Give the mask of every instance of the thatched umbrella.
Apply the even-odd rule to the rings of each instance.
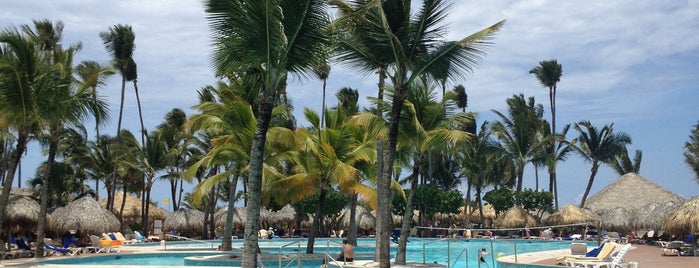
[[[163,227],[171,230],[175,230],[179,232],[199,231],[203,228],[204,214],[203,212],[196,210],[192,210],[184,208],[180,208],[167,217],[163,223]]]
[[[496,215],[494,207],[490,204],[487,204],[483,206],[483,216],[485,220],[489,220],[491,221],[495,219]],[[478,207],[474,207],[470,215],[471,222],[481,223],[481,217],[480,212]]]
[[[141,209],[141,199],[135,197],[127,193],[123,214],[122,216],[125,218],[134,219],[139,221],[142,214]],[[161,220],[165,219],[167,213],[155,205],[151,204],[148,211],[148,216],[150,220]],[[123,198],[123,192],[117,191],[114,196],[114,204],[113,213],[117,215],[120,211]],[[99,201],[100,205],[106,206],[107,200],[106,198]]]
[[[495,220],[496,227],[505,228],[531,227],[537,226],[536,218],[527,212],[522,208],[518,206],[514,206],[503,214]]]
[[[690,233],[699,233],[699,196],[698,196],[691,199],[674,211],[670,213],[664,221],[663,226],[665,232],[682,237]]]
[[[599,221],[595,217],[584,210],[577,207],[571,204],[568,204],[560,210],[553,214],[548,217],[544,222],[548,225],[562,225],[582,223],[588,223],[595,224]]]
[[[676,209],[686,201],[683,198],[648,180],[635,173],[627,173],[616,180],[611,184],[605,187],[586,201],[585,209],[591,212],[591,214],[598,216],[602,225],[609,229],[632,229],[645,228],[658,229],[662,227],[662,221],[666,218],[668,214]]]
[[[242,229],[246,223],[247,215],[246,208],[236,208],[233,217],[233,227]],[[225,226],[228,209],[226,206],[218,211],[214,215],[214,221],[216,226]]]
[[[276,224],[286,224],[290,223],[294,221],[296,217],[296,212],[294,208],[290,205],[288,204],[277,211],[272,211],[270,212],[269,221]]]
[[[40,210],[40,204],[36,201],[28,196],[20,195],[16,195],[12,194],[9,198],[8,203],[5,208],[5,217],[4,222],[9,225],[31,226],[36,225],[38,221],[38,217]]]
[[[363,207],[357,205],[355,216],[357,227],[364,230],[370,230],[374,229],[376,223],[376,219],[374,215]],[[345,209],[342,213],[342,219],[340,223],[340,228],[349,228],[350,218],[351,211],[349,209]]]
[[[48,229],[59,233],[63,233],[69,230],[73,230],[78,229],[85,233],[96,234],[108,232],[119,231],[120,224],[118,219],[113,213],[99,205],[100,204],[88,195],[71,202],[64,207],[58,208],[50,215],[48,223]]]

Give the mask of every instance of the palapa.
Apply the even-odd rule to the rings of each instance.
[[[364,207],[358,206],[356,207],[355,220],[358,228],[365,230],[372,230],[375,228],[376,220],[375,216],[371,212],[367,211]],[[349,228],[350,223],[351,213],[350,209],[346,209],[342,211],[341,216],[342,218],[340,222],[340,227],[344,229]]]
[[[595,224],[599,221],[595,217],[584,210],[577,207],[571,204],[568,204],[560,210],[549,216],[544,222],[548,225],[566,225],[571,224],[586,223]]]
[[[537,226],[537,222],[536,218],[527,212],[522,208],[518,206],[514,206],[509,209],[503,214],[495,220],[495,226],[502,228],[534,227]]]
[[[584,209],[588,210],[591,214],[596,215],[604,226],[610,229],[636,229],[645,228],[658,229],[662,227],[662,222],[670,212],[676,209],[686,201],[683,198],[648,180],[635,173],[627,173],[589,198],[587,201]]]
[[[199,231],[203,228],[204,214],[203,212],[197,210],[193,210],[184,208],[180,208],[168,216],[163,223],[163,227],[171,230],[175,230],[181,232],[195,231]]]
[[[483,206],[483,218],[485,218],[485,220],[489,220],[491,221],[495,219],[496,215],[494,207],[490,204],[487,204]],[[480,212],[478,207],[474,207],[471,212],[470,217],[471,222],[481,223],[481,217]]]
[[[683,237],[691,233],[699,233],[699,196],[698,196],[691,199],[674,211],[670,213],[664,221],[663,226],[664,232]]]
[[[246,223],[247,217],[247,213],[246,208],[235,208],[233,216],[233,227],[243,229]],[[222,208],[214,214],[214,221],[216,226],[221,226],[221,227],[225,226],[227,213],[228,213],[228,207]]]
[[[9,198],[7,206],[5,208],[5,216],[4,223],[11,225],[18,225],[23,226],[32,225],[32,226],[37,224],[40,210],[40,204],[29,196],[11,194]]]
[[[129,194],[127,194],[123,214],[122,216],[125,218],[135,219],[140,221],[142,204],[142,200]],[[166,218],[166,212],[155,205],[151,203],[148,210],[148,216],[150,220],[162,220]],[[114,207],[112,211],[117,216],[120,210],[123,198],[123,192],[117,191],[114,196]],[[106,198],[99,201],[100,205],[105,207],[107,202]]]
[[[85,233],[92,234],[98,234],[108,232],[119,231],[120,224],[118,218],[110,211],[100,206],[98,202],[94,200],[91,196],[88,195],[68,203],[65,207],[58,208],[50,215],[48,223],[48,229],[61,234],[69,230],[74,230],[78,229]]]
[[[271,211],[270,213],[269,220],[274,223],[278,224],[283,223],[289,223],[294,221],[296,217],[296,211],[291,205],[287,204],[279,210],[277,211]]]

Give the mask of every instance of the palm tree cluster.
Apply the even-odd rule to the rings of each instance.
[[[434,206],[428,209],[418,196],[423,188],[450,190],[466,183],[466,200],[460,199],[468,216],[476,206],[483,220],[482,198],[487,189],[514,189],[514,203],[522,205],[525,166],[548,167],[549,191],[558,207],[556,165],[575,151],[593,166],[580,207],[584,206],[598,168],[603,164],[618,166],[619,173],[640,170],[640,151],[632,164],[625,147],[632,142],[627,134],[614,132],[612,124],[599,129],[587,120],[573,125],[579,136],[571,140],[566,137],[570,124],[557,131],[555,120],[555,98],[563,67],[554,60],[541,62],[530,71],[549,92],[552,121],[544,120],[544,106],[521,94],[506,99],[507,111],[495,111],[498,121],[476,124],[475,114],[467,111],[469,97],[461,84],[447,91],[447,82],[457,82],[474,69],[505,20],[455,41],[443,40],[448,30],[443,23],[452,4],[444,0],[425,0],[414,6],[411,1],[331,0],[207,0],[204,6],[214,41],[212,61],[219,83],[200,88],[192,116],[175,107],[154,130],[147,132],[143,122],[138,94],[134,31],[129,25],[116,25],[99,34],[112,59],[110,67],[90,60],[74,65],[72,56],[80,50],[80,44],[61,47],[62,22],[36,21],[19,29],[4,29],[0,34],[0,173],[4,187],[0,200],[0,226],[14,177],[28,143],[34,139],[46,148],[47,160],[30,183],[39,190],[42,208],[38,231],[42,237],[47,208],[61,206],[79,196],[106,189],[107,207],[122,216],[125,204],[114,204],[114,196],[119,188],[142,199],[142,217],[124,223],[148,232],[151,194],[156,178],[168,181],[173,211],[185,206],[205,211],[203,238],[215,231],[214,216],[220,202],[228,205],[221,249],[230,250],[236,201],[242,200],[247,208],[243,267],[256,267],[261,207],[273,209],[311,199],[315,200],[307,251],[312,254],[314,240],[323,233],[329,197],[338,193],[350,200],[350,243],[356,243],[357,227],[354,216],[359,205],[376,210],[376,257],[383,267],[389,267],[389,236],[393,230],[392,204],[397,200],[404,202],[403,218],[412,220],[415,209],[421,212],[419,225],[433,219]],[[374,107],[358,108],[359,91],[348,87],[339,90],[337,106],[326,107],[325,82],[330,76],[330,64],[345,64],[359,73],[378,73],[378,96],[370,98]],[[324,82],[321,113],[306,108],[303,113],[310,126],[298,128],[286,87],[289,76],[316,77]],[[98,92],[108,75],[121,74],[121,95],[116,135],[102,135],[99,128],[107,119],[107,105]],[[133,83],[141,123],[140,138],[121,127],[127,82]],[[401,234],[396,263],[404,263],[407,237],[414,222],[405,219],[400,226]],[[86,120],[94,120],[96,136],[91,140],[85,127]],[[183,194],[185,181],[197,185],[191,193]],[[330,10],[336,11],[339,18],[331,19]],[[94,189],[83,182],[94,179]]]

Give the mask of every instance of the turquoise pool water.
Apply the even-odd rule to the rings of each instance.
[[[422,262],[446,264],[451,263],[450,267],[478,267],[478,252],[485,248],[489,256],[510,255],[516,253],[522,253],[558,249],[566,249],[570,247],[570,241],[507,240],[469,239],[462,239],[457,241],[432,239],[413,239],[408,243],[407,254],[407,261],[412,262]],[[202,263],[186,258],[191,257],[219,255],[223,253],[210,250],[202,250],[219,246],[220,241],[205,241],[211,245],[200,242],[169,242],[166,246],[167,250],[160,253],[113,253],[92,255],[81,257],[47,260],[42,262],[48,264],[59,264],[92,266],[107,265],[129,265],[146,266],[150,265],[167,266],[240,266],[239,262],[232,261],[222,262],[208,262]],[[280,252],[280,247],[285,245],[289,246],[281,249],[282,254],[294,254],[300,252],[304,253],[306,248],[305,239],[301,243],[293,244],[297,240],[291,239],[276,239],[272,241],[260,241],[260,246],[263,253],[275,254]],[[340,251],[341,239],[317,239],[314,248],[315,253],[330,253],[333,257]],[[375,239],[359,239],[355,251],[357,255],[374,253]],[[317,268],[320,264],[320,260],[312,260],[304,259],[301,266]],[[124,247],[154,247],[161,248],[159,244],[142,244]],[[263,264],[268,267],[278,267],[278,261],[267,261]],[[391,244],[391,257],[394,258],[396,253],[396,244]],[[242,241],[237,241],[232,245],[236,248],[242,248]],[[487,257],[489,268],[498,265]],[[293,263],[289,266],[297,267],[297,263]],[[282,267],[287,267],[285,262]]]

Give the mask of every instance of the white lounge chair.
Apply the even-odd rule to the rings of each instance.
[[[603,267],[608,268],[620,268],[624,267],[623,263],[625,263],[624,257],[632,245],[630,244],[626,244],[613,256],[611,261],[593,262],[570,262],[571,266],[576,267],[595,268],[599,268]]]

